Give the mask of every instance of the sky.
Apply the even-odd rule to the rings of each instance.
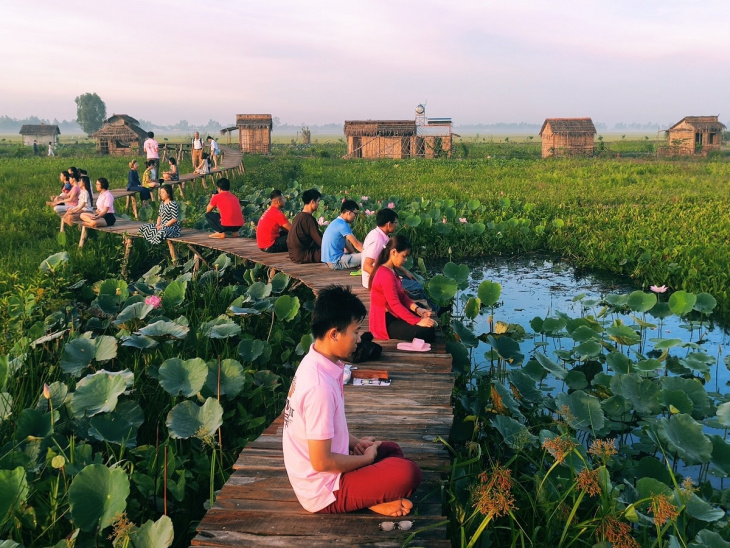
[[[75,119],[75,97],[87,92],[96,93],[106,102],[107,114],[121,113],[166,126],[184,119],[193,125],[213,120],[234,126],[237,113],[267,113],[284,123],[314,125],[360,119],[413,119],[415,106],[425,102],[427,116],[452,118],[455,124],[540,123],[547,117],[592,117],[595,122],[653,122],[665,126],[687,115],[720,115],[721,121],[730,119],[730,2],[726,0],[417,0],[314,0],[218,0],[210,3],[181,0],[126,0],[122,2],[76,0],[0,1],[3,22],[0,91],[0,114],[16,118]]]

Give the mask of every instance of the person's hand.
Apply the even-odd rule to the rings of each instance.
[[[377,450],[381,443],[380,441],[374,442],[366,448],[363,454],[369,457],[370,464],[374,462],[377,456]]]
[[[375,438],[367,436],[369,437],[364,437],[359,439],[357,444],[353,448],[353,454],[358,455],[365,454],[366,449],[375,443]]]
[[[416,325],[423,327],[431,327],[435,325],[435,323],[433,319],[429,317],[423,317]]]

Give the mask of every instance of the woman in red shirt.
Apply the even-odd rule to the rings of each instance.
[[[410,340],[420,338],[427,342],[433,342],[435,338],[435,322],[431,317],[431,310],[420,307],[408,297],[402,287],[400,279],[393,269],[402,267],[412,248],[407,238],[401,235],[393,235],[376,261],[370,280],[371,302],[369,317],[369,328],[376,339],[389,339]]]

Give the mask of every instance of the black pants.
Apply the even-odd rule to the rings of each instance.
[[[243,226],[225,226],[221,224],[220,214],[216,212],[209,212],[204,215],[208,224],[213,230],[215,232],[238,232]]]
[[[129,191],[138,192],[142,201],[147,201],[151,199],[151,193],[149,189],[145,187],[141,186],[128,186],[127,189]]]
[[[418,338],[430,343],[435,340],[435,327],[424,327],[416,325],[412,325],[402,320],[397,318],[388,312],[386,312],[386,328],[390,338],[394,339],[410,341],[414,338]]]
[[[288,251],[287,242],[287,233],[285,232],[276,239],[274,244],[268,248],[261,250],[268,253],[277,253],[284,252]]]

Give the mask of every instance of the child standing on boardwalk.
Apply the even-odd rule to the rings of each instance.
[[[383,515],[402,516],[409,513],[413,505],[408,498],[421,482],[422,470],[412,461],[405,458],[400,447],[395,442],[377,441],[370,437],[357,438],[349,433],[345,413],[343,384],[344,360],[350,358],[360,339],[360,324],[366,314],[365,305],[348,289],[336,285],[323,288],[316,299],[312,316],[312,331],[315,341],[299,366],[290,389],[284,414],[283,449],[285,465],[290,482],[299,501],[306,511],[317,513],[344,513],[366,508]]]

